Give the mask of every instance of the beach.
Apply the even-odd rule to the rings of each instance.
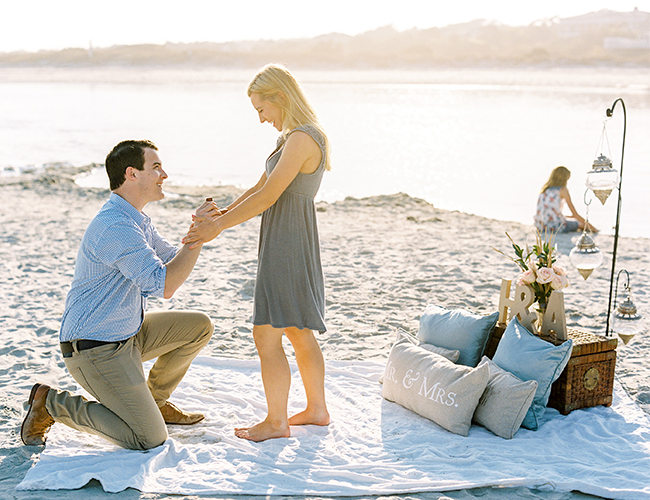
[[[517,243],[533,242],[531,227],[518,222],[499,221],[455,211],[442,210],[425,201],[401,193],[317,204],[322,257],[326,287],[326,331],[319,339],[326,361],[386,360],[398,327],[417,334],[420,316],[428,303],[486,314],[496,311],[502,278],[515,279],[519,272],[515,265],[493,249],[511,253],[506,231]],[[180,498],[128,490],[115,494],[105,493],[97,481],[75,491],[16,491],[16,487],[39,457],[40,447],[23,447],[19,435],[26,399],[35,381],[70,390],[76,389],[58,349],[58,332],[67,292],[73,276],[76,253],[85,228],[108,197],[107,189],[81,188],[61,168],[55,173],[15,179],[0,185],[2,204],[0,211],[0,323],[2,327],[0,384],[3,388],[0,423],[1,454],[0,497],[8,499],[84,499],[88,498],[151,499]],[[214,337],[201,355],[256,360],[251,321],[259,223],[259,216],[205,244],[194,272],[171,300],[149,299],[148,309],[199,309],[209,314],[215,325]],[[578,234],[558,235],[559,263],[569,270],[570,287],[565,290],[566,326],[605,335],[613,236],[597,234],[596,241],[605,255],[605,262],[586,282],[567,260]],[[165,200],[147,205],[145,210],[163,236],[178,245],[191,221],[190,216],[208,195],[220,205],[225,205],[240,192],[237,188],[226,186],[213,187],[169,186]],[[635,403],[650,414],[650,339],[646,330],[625,346],[619,341],[615,376]],[[642,314],[649,309],[650,241],[644,238],[622,238],[618,244],[617,270],[624,268],[630,273],[634,301]],[[483,488],[442,493],[407,494],[399,498],[446,499],[494,498],[509,499],[569,499],[594,498],[580,493],[530,490],[523,488]]]
[[[606,110],[617,97],[624,98],[628,116],[625,146],[624,206],[620,229],[623,236],[650,238],[649,216],[645,186],[650,185],[650,173],[645,166],[650,155],[649,68],[635,67],[604,71],[589,67],[559,67],[467,68],[408,70],[297,70],[296,74],[315,108],[332,144],[332,169],[323,179],[316,201],[336,202],[349,197],[362,198],[399,192],[428,201],[438,207],[500,220],[531,224],[539,191],[554,167],[564,165],[573,173],[567,184],[577,212],[584,217],[587,211],[584,198],[586,174],[599,154],[605,154],[620,169],[623,114],[619,103],[607,126],[607,142],[599,148]],[[278,132],[267,124],[260,125],[245,89],[258,68],[123,66],[111,67],[28,67],[4,68],[0,75],[0,94],[4,96],[0,125],[3,142],[0,154],[0,179],[60,164],[81,168],[92,163],[101,164],[111,146],[127,138],[151,139],[158,147],[169,178],[166,185],[229,185],[247,188],[258,180],[264,160],[275,147]],[[616,215],[616,197],[604,204],[591,203],[588,214],[589,222],[610,236]],[[99,167],[78,180],[86,187],[107,188],[105,172]]]

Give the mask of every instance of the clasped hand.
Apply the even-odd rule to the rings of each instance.
[[[187,235],[183,238],[182,243],[189,245],[189,248],[192,249],[203,243],[209,242],[220,234],[221,230],[218,226],[217,219],[226,212],[220,209],[210,198],[200,206],[192,217],[193,221],[188,231]]]

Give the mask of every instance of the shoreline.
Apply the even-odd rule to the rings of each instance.
[[[65,185],[74,191],[79,190],[87,192],[88,196],[103,196],[107,198],[110,193],[107,187],[100,187],[105,182],[105,173],[103,163],[90,163],[76,166],[66,162],[52,162],[38,166],[30,165],[20,168],[12,166],[0,166],[0,190],[14,186],[30,189],[38,185],[45,186]],[[165,182],[165,192],[169,198],[179,198],[196,197],[200,200],[206,193],[213,193],[216,200],[222,200],[222,205],[227,200],[235,198],[248,187],[228,184],[212,185],[198,185],[190,183],[176,183],[173,179]],[[324,194],[321,199],[317,196],[316,203],[323,206],[345,203],[349,200],[362,200],[383,199],[388,200],[394,197],[407,197],[434,207],[435,204],[423,198],[402,192],[358,197],[344,194],[336,190]],[[444,207],[439,209],[445,212],[457,212],[476,217],[527,227],[532,226],[532,214],[530,225],[519,220],[497,218],[482,214]],[[598,244],[606,249],[612,246],[609,239],[613,240],[614,228],[610,228],[612,232],[604,232],[602,226],[598,236]],[[635,240],[642,239],[650,240],[649,236],[631,236],[620,233],[619,238]],[[599,241],[601,237],[608,238],[606,246]],[[616,203],[614,198],[609,204]],[[168,198],[163,203],[171,202]]]
[[[393,83],[418,84],[458,84],[489,86],[498,84],[519,86],[530,84],[529,75],[533,74],[538,79],[546,77],[547,83],[534,86],[548,90],[555,82],[554,73],[569,72],[575,75],[580,86],[644,92],[650,88],[647,82],[650,69],[647,65],[610,64],[601,62],[593,65],[581,64],[533,64],[493,65],[487,64],[445,65],[425,67],[346,67],[296,68],[305,84],[334,82],[386,84]],[[258,71],[259,65],[148,64],[144,65],[135,64],[75,65],[71,64],[55,65],[42,64],[24,65],[12,65],[0,63],[0,83],[36,82],[64,82],[71,81],[67,76],[74,74],[74,82],[101,83],[151,83],[150,79],[144,80],[141,73],[156,74],[192,74],[193,78],[186,81],[200,84],[214,82],[230,82],[247,84],[251,73]],[[601,69],[616,69],[618,73],[626,73],[624,80],[629,84],[621,86],[621,77],[607,72],[598,73],[598,78],[594,78],[594,71]],[[504,81],[498,77],[505,74],[508,78]],[[512,79],[513,74],[520,76]]]

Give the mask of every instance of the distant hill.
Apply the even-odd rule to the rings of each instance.
[[[583,65],[608,64],[650,67],[650,13],[635,10],[630,12],[604,10],[570,18],[557,18],[538,21],[528,26],[513,27],[480,20],[438,28],[398,31],[388,26],[354,36],[333,33],[309,39],[243,41],[226,43],[152,44],[52,51],[0,53],[0,66],[67,66],[146,65],[165,66],[170,65],[248,67],[262,65],[269,61],[281,62],[297,67],[342,68],[424,68],[440,66],[499,65]]]

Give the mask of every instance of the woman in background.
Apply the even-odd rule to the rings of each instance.
[[[534,224],[539,231],[555,232],[559,233],[579,231],[585,228],[585,219],[578,214],[572,202],[567,185],[571,173],[565,166],[558,166],[552,171],[548,180],[544,185],[538,198],[537,205],[536,214],[534,218]],[[561,213],[565,204],[569,209],[571,213],[568,219]],[[595,232],[597,231],[594,227],[589,224],[588,230]]]
[[[254,426],[234,429],[236,436],[254,441],[290,436],[290,425],[329,425],[330,417],[326,406],[324,384],[324,358],[313,331],[324,332],[324,282],[321,264],[314,198],[320,186],[323,172],[330,169],[329,143],[312,107],[307,100],[299,84],[287,69],[277,65],[268,65],[257,74],[248,87],[248,95],[262,123],[268,122],[281,133],[276,148],[266,161],[266,168],[259,181],[224,210],[220,210],[212,203],[205,204],[197,213],[194,223],[183,242],[193,244],[210,241],[223,231],[262,213],[254,300],[253,335],[259,358],[268,411],[266,419]],[[294,348],[297,363],[306,393],[307,403],[305,410],[288,419],[287,408],[291,376],[289,365],[281,343],[285,334]]]

